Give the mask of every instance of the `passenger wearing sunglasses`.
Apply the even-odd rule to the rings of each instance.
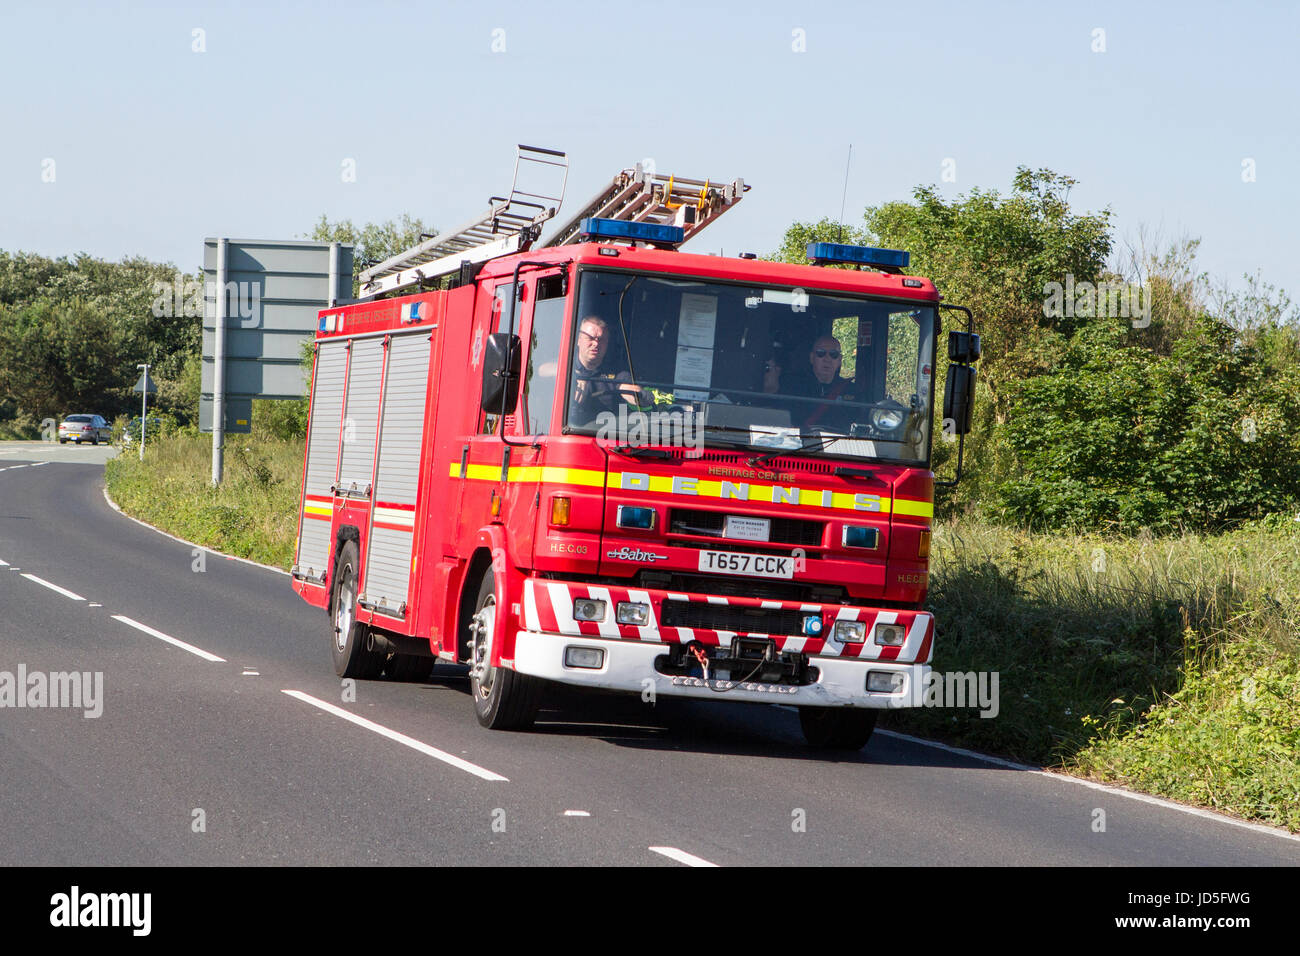
[[[764,391],[770,393],[780,392],[785,395],[825,399],[827,403],[816,405],[806,402],[792,403],[792,421],[806,428],[817,427],[846,432],[854,417],[851,410],[831,408],[830,402],[855,401],[854,382],[839,375],[842,364],[842,350],[839,342],[833,335],[822,335],[814,342],[809,354],[809,364],[806,370],[792,371],[785,382],[781,382],[782,370],[774,359],[768,362],[764,379]]]

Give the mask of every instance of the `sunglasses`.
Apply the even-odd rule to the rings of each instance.
[[[829,355],[833,359],[839,359],[842,353],[838,350],[828,350],[824,348],[818,348],[813,350],[813,354],[818,358],[823,358]]]

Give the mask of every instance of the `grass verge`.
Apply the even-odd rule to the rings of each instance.
[[[292,560],[304,446],[302,440],[286,441],[252,435],[227,435],[223,483],[217,490],[211,486],[211,436],[181,431],[147,444],[144,463],[134,454],[122,454],[106,464],[106,481],[110,495],[124,511],[165,531],[214,549],[288,570]]]

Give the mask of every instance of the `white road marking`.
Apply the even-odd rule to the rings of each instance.
[[[718,865],[674,847],[648,847],[650,851],[655,852],[691,867],[718,867]]]
[[[403,734],[388,728],[329,703],[297,690],[281,689],[285,694],[302,701],[408,747],[486,780],[508,782],[507,778]]]
[[[1105,784],[1062,773],[1045,771],[1039,768],[920,738],[890,730],[878,729],[874,733],[926,746],[1000,766],[1045,777],[1055,781],[1072,783],[1118,796],[1207,819],[1294,841],[1300,842],[1300,834],[1294,834],[1266,825],[1242,820],[1209,810],[1181,804],[1171,800],[1130,790],[1111,784]]]
[[[4,566],[5,567],[9,566],[8,562],[4,561],[5,560],[0,559],[0,566]]]
[[[32,574],[23,572],[22,577],[26,578],[75,601],[84,601],[85,599],[81,596]]]
[[[106,502],[116,511],[124,517],[165,537],[193,548],[198,548],[208,553],[278,573],[289,577],[289,572],[283,569],[259,563],[248,559],[226,554],[170,534],[124,512],[118,504],[111,499],[105,486],[102,494]]]
[[[37,467],[45,465],[50,463],[47,461],[42,461],[40,462],[32,463],[30,467]]]
[[[172,645],[196,655],[210,662],[225,662],[225,659],[163,633],[123,615],[112,615],[113,619],[117,620],[140,631]]]
[[[244,670],[240,676],[260,676],[259,672],[255,670]]]
[[[99,603],[93,603],[93,602],[88,604],[88,607],[93,608],[98,608],[104,606]]]
[[[567,817],[590,817],[590,813],[582,810],[565,810],[563,815]]]
[[[14,470],[25,467],[30,466],[27,464],[23,464],[19,465],[15,465],[9,466],[7,470]]]

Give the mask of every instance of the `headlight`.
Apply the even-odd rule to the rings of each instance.
[[[835,640],[842,643],[863,643],[865,639],[865,622],[840,620],[835,622],[833,634]]]
[[[876,644],[883,646],[900,646],[904,643],[906,636],[906,630],[902,625],[890,624],[877,624],[874,629],[874,639]]]
[[[884,432],[891,432],[897,430],[903,423],[905,416],[905,410],[901,408],[891,407],[874,408],[871,413],[872,425],[878,430]]]
[[[627,625],[644,626],[648,625],[650,617],[650,605],[640,602],[619,602],[616,606],[616,623]]]
[[[604,600],[594,599],[575,599],[573,607],[573,616],[576,621],[603,622],[606,615],[606,604]]]

